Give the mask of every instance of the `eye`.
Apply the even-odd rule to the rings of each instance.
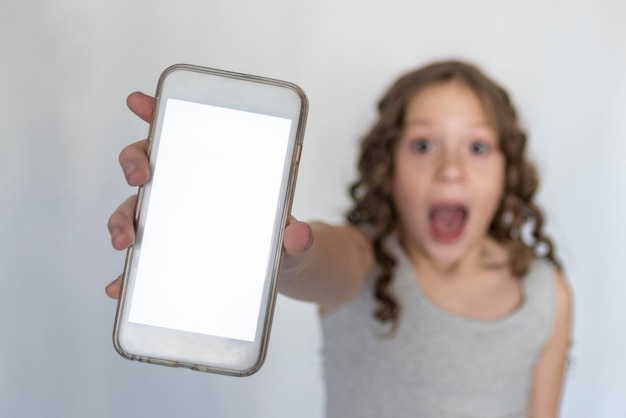
[[[483,155],[487,154],[490,150],[490,145],[484,142],[479,141],[475,141],[470,144],[469,149],[470,153],[474,155]]]
[[[427,139],[421,138],[422,139],[413,140],[410,144],[411,150],[422,154],[425,154],[431,151],[432,151],[433,147],[434,147],[432,142],[431,141]]]

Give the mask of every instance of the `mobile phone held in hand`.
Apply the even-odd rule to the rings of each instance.
[[[139,189],[136,217],[136,241],[127,253],[114,330],[114,347],[124,358],[234,376],[248,376],[260,368],[266,355],[282,254],[283,231],[289,219],[300,155],[308,106],[306,94],[293,83],[195,66],[178,64],[167,68],[160,77],[157,89],[155,109],[149,136],[150,181]]]

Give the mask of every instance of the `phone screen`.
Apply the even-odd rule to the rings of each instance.
[[[135,248],[136,276],[128,320],[134,323],[246,341],[254,341],[270,255],[274,222],[276,218],[283,171],[287,154],[292,121],[284,118],[168,98],[166,102],[160,134],[156,133],[151,158],[153,173],[151,183],[145,192],[149,194],[149,204],[143,208],[145,217],[138,227],[138,235],[142,234],[141,245]]]

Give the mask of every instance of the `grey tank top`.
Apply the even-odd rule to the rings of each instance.
[[[526,418],[529,413],[529,398],[535,364],[552,331],[555,303],[553,269],[549,261],[535,260],[523,281],[523,303],[507,317],[494,320],[470,319],[445,311],[422,294],[411,265],[395,239],[386,243],[397,261],[392,288],[401,305],[400,319],[394,334],[388,336],[388,330],[373,318],[375,303],[372,290],[374,273],[358,297],[338,310],[322,317],[324,371],[326,384],[326,409],[328,418],[406,417],[425,418]]]

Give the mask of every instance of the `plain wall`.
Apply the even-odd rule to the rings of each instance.
[[[440,58],[461,58],[475,62],[508,88],[530,133],[530,149],[543,177],[539,197],[575,295],[575,327],[571,362],[563,402],[563,417],[626,417],[626,331],[625,294],[626,170],[622,161],[626,150],[626,28],[626,4],[623,0],[583,1],[470,1],[272,0],[152,1],[42,0],[4,3],[0,6],[0,52],[4,60],[0,76],[0,319],[0,415],[4,417],[172,417],[322,417],[324,401],[318,320],[314,306],[281,297],[278,302],[268,360],[261,372],[249,378],[232,378],[124,361],[113,349],[111,335],[116,303],[105,296],[103,287],[122,271],[124,254],[112,250],[106,228],[107,217],[122,200],[136,191],[126,185],[116,160],[123,146],[147,136],[147,126],[126,110],[125,97],[135,89],[153,93],[160,71],[172,64],[182,62],[290,80],[307,90],[311,105],[293,214],[302,219],[340,220],[348,204],[346,189],[353,177],[358,140],[373,122],[375,102],[392,80],[405,70]]]

